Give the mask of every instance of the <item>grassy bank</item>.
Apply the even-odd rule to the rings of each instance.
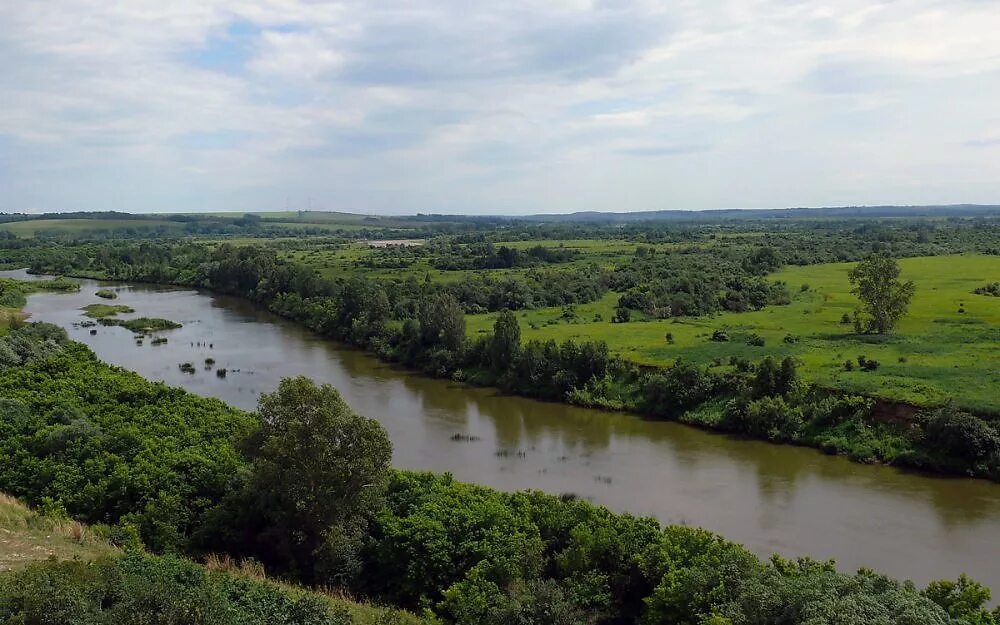
[[[111,555],[118,551],[105,539],[100,537],[83,524],[73,520],[48,517],[41,515],[13,497],[0,493],[0,572],[22,569],[30,563],[49,559],[90,561],[99,557]]]
[[[357,601],[334,589],[318,592],[268,577],[260,565],[249,561],[237,561],[225,556],[210,555],[201,566],[179,558],[162,558],[134,551],[129,554],[112,544],[110,528],[93,529],[75,520],[42,515],[11,496],[0,493],[0,620],[5,623],[18,622],[5,619],[21,616],[27,622],[48,623],[61,614],[66,623],[78,621],[72,619],[121,612],[121,584],[128,580],[128,592],[157,599],[155,604],[133,605],[131,618],[142,616],[144,609],[153,611],[145,617],[162,617],[166,609],[185,609],[194,593],[223,595],[214,600],[203,598],[202,607],[210,607],[231,613],[246,611],[239,623],[282,623],[312,625],[317,621],[296,620],[293,608],[291,620],[274,620],[283,604],[301,608],[311,604],[314,614],[321,614],[326,607],[332,623],[352,623],[358,625],[417,625],[423,620],[407,612]],[[257,606],[253,600],[225,601],[223,592],[206,593],[206,589],[219,589],[229,588],[240,595],[257,597]],[[91,602],[79,601],[68,610],[62,601],[67,595],[91,595]],[[101,599],[101,595],[120,597],[118,601]]]
[[[893,335],[886,337],[858,335],[841,318],[858,306],[847,277],[852,262],[786,267],[768,277],[786,282],[793,295],[791,305],[767,307],[758,311],[658,320],[639,319],[625,324],[611,323],[619,294],[611,293],[595,303],[518,312],[523,339],[604,340],[615,354],[642,365],[665,366],[681,359],[725,369],[732,357],[754,361],[769,355],[776,357],[794,356],[804,379],[826,387],[924,406],[938,404],[950,398],[963,408],[990,413],[1000,411],[1000,307],[1000,299],[972,292],[1000,274],[1000,256],[957,255],[900,259],[902,278],[915,281],[917,288],[910,310]],[[491,332],[496,314],[468,315],[468,333],[472,337]],[[881,363],[878,372],[844,371],[844,362],[862,355]],[[711,341],[714,330],[726,331],[728,342]],[[764,338],[763,347],[746,343],[751,334]]]

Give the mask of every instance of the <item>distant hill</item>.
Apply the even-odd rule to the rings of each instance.
[[[350,229],[373,228],[414,228],[452,223],[537,222],[585,223],[671,222],[710,223],[747,220],[792,219],[863,219],[925,217],[1000,217],[1000,205],[955,204],[951,205],[805,207],[758,209],[660,210],[628,212],[609,212],[587,211],[557,214],[510,215],[476,215],[425,213],[401,216],[373,215],[330,211],[231,212],[138,214],[105,211],[93,212],[27,214],[16,213],[0,214],[0,229],[8,229],[29,237],[32,231],[45,228],[78,230],[90,227],[84,224],[97,224],[108,229],[175,226],[216,221],[228,223],[245,221],[251,216],[263,223],[285,226],[311,224]],[[16,222],[36,222],[36,226]]]
[[[670,210],[627,212],[578,212],[567,214],[544,214],[525,216],[520,219],[536,221],[591,222],[680,221],[694,222],[769,219],[876,218],[909,217],[945,217],[1000,216],[1000,205],[956,204],[950,205],[895,206],[801,207],[777,209],[723,209],[701,210]]]

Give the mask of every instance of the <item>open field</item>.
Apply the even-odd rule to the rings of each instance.
[[[955,400],[963,407],[987,411],[1000,411],[1000,298],[972,294],[973,289],[1000,278],[1000,256],[966,255],[900,259],[903,279],[913,280],[918,287],[908,315],[891,337],[857,336],[850,325],[841,323],[841,316],[857,307],[847,276],[851,263],[839,263],[785,268],[769,277],[787,282],[793,295],[792,304],[743,313],[725,313],[705,317],[611,323],[618,295],[611,292],[598,302],[574,307],[576,320],[565,319],[563,307],[520,312],[523,340],[548,339],[605,340],[616,354],[642,364],[665,365],[679,358],[705,363],[720,362],[726,367],[731,356],[758,360],[766,355],[781,356],[792,355],[801,362],[800,372],[807,378],[822,385],[920,404],[933,404],[959,392]],[[878,372],[845,371],[843,363],[860,355],[880,361]],[[490,330],[495,314],[468,316],[469,336]],[[748,346],[745,338],[754,333],[766,339],[763,347]],[[716,329],[726,330],[729,342],[714,342],[709,339]],[[803,284],[809,285],[809,291],[799,291]],[[787,335],[798,342],[784,342]]]
[[[184,224],[174,221],[150,219],[137,220],[121,219],[32,219],[34,220],[0,223],[0,230],[8,231],[19,237],[33,237],[41,233],[54,233],[72,235],[106,231],[127,230],[133,229],[147,231],[163,228],[178,231],[183,230]]]

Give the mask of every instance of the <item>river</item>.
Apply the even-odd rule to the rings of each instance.
[[[88,345],[102,359],[160,381],[252,410],[260,394],[273,390],[282,377],[302,374],[337,387],[356,412],[376,418],[386,427],[394,445],[394,466],[451,473],[458,479],[507,490],[538,489],[553,493],[573,493],[614,510],[654,516],[662,521],[705,527],[741,543],[763,556],[775,553],[836,559],[842,571],[864,566],[919,583],[966,573],[1000,591],[1000,485],[980,480],[939,478],[908,473],[887,467],[860,465],[812,450],[736,439],[679,425],[501,395],[496,391],[429,379],[385,365],[363,353],[334,344],[238,298],[179,288],[144,285],[113,285],[120,297],[111,303],[93,296],[101,284],[86,280],[77,294],[42,293],[30,296],[25,310],[31,319],[65,326],[72,338]],[[130,331],[118,327],[78,328],[73,324],[84,320],[79,307],[99,302],[131,305],[138,316],[161,317],[184,323],[180,329],[163,332],[167,344],[136,344]],[[204,367],[206,357],[229,372],[224,379]],[[183,373],[178,364],[195,363],[195,374]],[[23,272],[1,272],[8,276],[24,277]]]

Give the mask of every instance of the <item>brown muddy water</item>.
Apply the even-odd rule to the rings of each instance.
[[[654,516],[664,522],[702,526],[742,543],[764,557],[772,553],[836,559],[842,571],[864,566],[921,583],[966,572],[1000,592],[1000,485],[980,480],[939,478],[902,472],[893,468],[859,465],[812,450],[735,439],[679,425],[501,395],[496,390],[471,388],[394,369],[365,354],[335,344],[239,299],[180,288],[140,285],[114,285],[120,297],[112,303],[133,306],[137,316],[162,317],[184,323],[183,328],[160,333],[169,342],[154,346],[148,337],[139,347],[127,329],[98,327],[95,335],[72,324],[85,320],[79,307],[104,301],[94,295],[100,283],[85,280],[79,294],[32,294],[25,309],[32,319],[57,323],[106,361],[202,395],[216,397],[240,408],[253,409],[260,394],[273,390],[282,377],[302,374],[337,387],[356,412],[376,418],[387,428],[394,445],[394,464],[401,468],[451,472],[458,479],[507,490],[538,489],[553,493],[573,493],[614,510]],[[223,379],[203,365],[207,357],[229,372]],[[194,374],[181,372],[178,364],[193,362]]]

